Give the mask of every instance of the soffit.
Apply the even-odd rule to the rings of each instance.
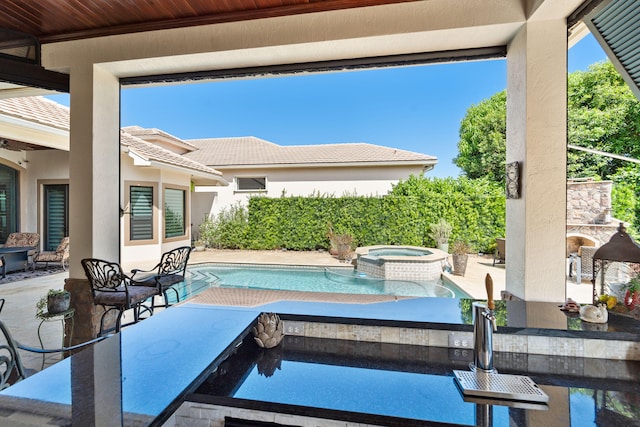
[[[151,2],[147,0],[95,0],[88,2],[72,0],[3,0],[0,9],[0,28],[6,28],[35,36],[41,43],[45,43],[164,29],[282,16],[415,1],[411,0],[231,0],[220,1],[202,0],[179,0]]]

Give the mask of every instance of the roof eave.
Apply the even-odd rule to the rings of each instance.
[[[432,169],[438,162],[437,158],[433,160],[405,161],[385,162],[348,162],[306,163],[280,163],[248,164],[211,165],[207,165],[219,170],[226,169],[248,169],[261,168],[265,169],[288,168],[316,168],[339,167],[351,167],[400,166],[422,166],[424,170],[427,168]]]
[[[216,185],[224,186],[228,186],[230,184],[220,174],[212,173],[189,168],[177,165],[170,164],[162,162],[155,160],[150,160],[148,167],[156,167],[164,169],[168,169],[186,173],[193,177],[203,178],[204,179],[212,182]]]

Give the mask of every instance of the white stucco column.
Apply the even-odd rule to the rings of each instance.
[[[565,277],[566,189],[566,143],[567,30],[564,20],[531,21],[524,25],[509,46],[507,57],[507,142],[506,155],[507,163],[520,161],[520,199],[507,199],[506,218],[507,222],[506,241],[506,290],[518,297],[530,301],[564,301],[566,293]]]
[[[71,278],[86,278],[80,263],[81,258],[94,257],[119,262],[119,139],[120,91],[118,79],[98,66],[90,63],[71,66],[70,81],[70,186],[69,206]]]

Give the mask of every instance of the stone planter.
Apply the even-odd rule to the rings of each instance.
[[[454,269],[453,274],[456,275],[463,276],[465,275],[468,259],[468,255],[464,254],[465,255],[459,254],[452,254],[453,262],[453,267]]]
[[[68,310],[70,306],[70,293],[67,293],[55,295],[47,295],[47,310],[49,314],[54,314],[61,313]]]

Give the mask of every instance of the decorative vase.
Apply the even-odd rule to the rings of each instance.
[[[263,313],[258,317],[257,325],[253,328],[254,340],[261,348],[272,348],[278,346],[284,337],[284,326],[278,315],[274,313]]]
[[[70,293],[66,292],[68,293],[53,295],[49,295],[47,298],[47,309],[49,314],[54,314],[61,313],[68,310],[70,306]]]
[[[453,261],[454,275],[464,276],[465,275],[468,259],[468,255],[464,254],[465,255],[458,254],[454,254],[452,255]]]

